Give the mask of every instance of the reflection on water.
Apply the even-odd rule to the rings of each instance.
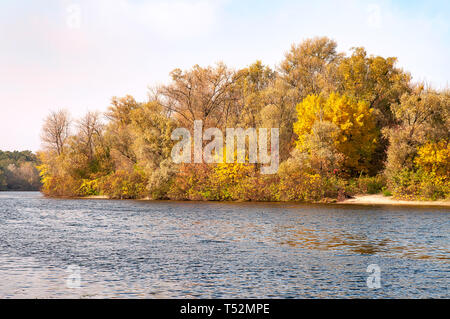
[[[440,208],[384,207],[246,203],[147,202],[98,200],[59,200],[42,198],[39,193],[0,193],[0,298],[32,297],[43,298],[170,298],[179,297],[198,298],[292,298],[349,297],[353,298],[448,297],[450,246],[449,236],[450,222],[448,209]],[[366,285],[368,264],[380,265],[382,288],[369,290]],[[68,277],[67,268],[70,264],[81,268],[81,288],[68,288],[66,282]]]
[[[279,243],[289,245],[295,247],[301,247],[306,249],[329,250],[336,250],[341,249],[360,254],[367,254],[371,255],[375,254],[384,255],[392,257],[420,259],[435,259],[450,260],[450,252],[447,246],[441,247],[430,245],[426,246],[422,245],[402,245],[402,242],[386,238],[372,238],[363,234],[350,234],[338,229],[333,229],[320,233],[312,229],[295,229],[291,226],[282,226],[282,230],[275,230],[280,233],[280,238],[284,238]]]

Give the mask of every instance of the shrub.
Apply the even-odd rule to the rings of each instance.
[[[383,195],[387,197],[388,197],[392,196],[392,192],[385,187],[383,187],[382,190]]]
[[[101,193],[106,195],[110,198],[115,199],[136,199],[140,198],[145,197],[146,193],[146,186],[147,182],[145,176],[140,172],[135,171],[131,172],[120,170],[111,174],[100,179],[99,186]]]
[[[359,191],[360,193],[373,194],[377,194],[381,192],[383,187],[387,184],[383,176],[379,175],[376,176],[372,177],[360,177],[358,180],[358,185]]]
[[[207,164],[181,164],[177,173],[166,195],[171,199],[176,200],[219,200],[218,196],[211,188],[208,176],[211,174],[212,167]]]
[[[79,195],[82,196],[88,196],[99,195],[99,187],[98,180],[94,179],[94,180],[83,179],[82,183],[78,191]]]
[[[444,178],[436,176],[436,174],[427,172],[422,169],[416,171],[412,170],[404,169],[394,175],[389,185],[392,191],[394,198],[410,200],[416,199],[421,200],[433,200],[449,198],[450,194],[450,182]]]

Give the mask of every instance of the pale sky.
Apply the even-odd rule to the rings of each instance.
[[[203,0],[148,1],[142,0],[0,0],[0,150],[38,150],[40,146],[40,131],[43,120],[51,110],[66,108],[77,118],[89,110],[105,111],[112,96],[134,95],[137,100],[145,100],[149,86],[169,82],[169,72],[175,68],[187,69],[196,64],[204,66],[221,61],[234,68],[244,67],[258,59],[274,68],[280,61],[291,44],[312,36],[328,36],[338,42],[340,51],[348,52],[351,47],[364,46],[370,54],[399,57],[399,66],[411,72],[415,81],[426,81],[438,88],[448,87],[450,70],[450,1],[384,1],[350,0],[346,1],[326,0],[321,1]]]

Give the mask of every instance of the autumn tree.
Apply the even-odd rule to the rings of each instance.
[[[293,125],[297,118],[295,106],[298,102],[294,91],[289,88],[281,78],[277,78],[272,85],[267,88],[264,93],[266,99],[264,108],[259,112],[259,120],[262,127],[271,128],[279,128],[279,137],[280,157],[281,161],[286,160],[289,156],[295,141],[295,135],[293,129]]]
[[[127,96],[119,98],[117,97],[113,97],[111,103],[105,115],[109,122],[105,129],[105,139],[111,149],[111,155],[115,164],[115,168],[121,170],[130,171],[137,161],[136,155],[132,147],[134,139],[131,129],[132,116],[132,112],[142,106],[142,103],[138,103],[132,96],[127,95]]]
[[[172,131],[176,128],[175,121],[167,117],[162,106],[156,101],[152,101],[143,104],[140,108],[134,110],[131,115],[131,130],[133,138],[132,150],[136,154],[137,164],[143,171],[148,178],[148,191],[155,197],[160,198],[164,197],[170,185],[171,180],[176,171],[176,166],[171,159],[171,152],[174,142],[171,138]]]
[[[336,87],[335,83],[337,66],[342,55],[336,52],[337,44],[336,42],[326,37],[315,37],[317,38],[308,39],[298,44],[293,44],[285,56],[279,67],[279,76],[266,91],[266,107],[261,111],[261,116],[267,124],[270,124],[280,128],[280,155],[282,160],[286,160],[294,146],[295,137],[293,125],[297,118],[296,111],[296,105],[310,94],[318,94],[332,92]]]
[[[449,119],[450,109],[450,95],[446,92],[437,92],[421,84],[414,87],[411,94],[405,94],[401,97],[400,102],[392,105],[393,114],[397,125],[391,128],[387,128],[383,131],[390,143],[387,153],[386,170],[387,176],[392,176],[404,169],[413,170],[415,165],[414,160],[418,153],[420,147],[428,142],[446,146],[450,138],[450,123]],[[442,140],[445,144],[439,144]],[[421,150],[425,152],[427,148]],[[429,148],[432,149],[432,143]]]
[[[101,121],[101,114],[98,112],[88,112],[86,115],[77,121],[78,134],[77,135],[77,140],[82,148],[83,152],[87,155],[89,161],[92,161],[94,158],[95,149],[102,141],[102,137],[104,125]]]
[[[233,89],[236,94],[236,101],[237,107],[234,108],[229,121],[230,126],[239,125],[245,127],[261,127],[261,117],[259,116],[261,111],[268,103],[267,94],[268,88],[272,86],[274,81],[276,78],[276,72],[269,67],[262,64],[259,60],[249,66],[238,71],[233,85]]]
[[[342,167],[344,156],[337,148],[337,146],[335,142],[341,132],[340,127],[334,123],[324,120],[318,120],[320,121],[315,121],[311,128],[311,132],[305,136],[304,143],[304,148],[307,152],[309,156],[309,163],[313,169],[323,176],[334,172]]]
[[[338,134],[333,139],[337,150],[344,155],[344,167],[349,173],[354,174],[361,172],[368,172],[370,169],[370,161],[377,143],[378,132],[376,128],[373,113],[367,102],[363,101],[357,101],[351,98],[333,93],[327,98],[316,95],[309,96],[297,105],[298,120],[294,125],[294,131],[298,135],[297,148],[304,150],[308,148],[307,138],[309,137],[316,122],[321,121],[327,121],[333,123],[340,129]]]
[[[317,38],[307,39],[297,45],[292,45],[291,49],[286,53],[285,57],[280,66],[280,73],[286,83],[294,90],[299,102],[309,94],[319,94],[325,91],[330,91],[334,89],[333,79],[335,79],[336,67],[342,55],[338,54],[336,50],[337,46],[336,42],[326,37],[315,37]]]
[[[351,56],[343,58],[339,65],[339,92],[367,102],[374,111],[380,126],[388,126],[393,124],[393,115],[390,108],[392,104],[399,102],[401,96],[409,90],[410,74],[405,72],[396,66],[397,58],[393,57],[384,58],[380,56],[369,56],[363,47],[354,48]]]
[[[76,173],[79,169],[76,158],[68,156],[64,153],[57,157],[53,156],[51,152],[38,152],[38,156],[41,164],[37,167],[41,177],[42,187],[41,191],[48,196],[78,196],[80,195],[78,191],[82,183],[82,179]],[[67,147],[70,148],[69,144]]]
[[[161,105],[185,127],[193,127],[194,120],[202,120],[205,127],[220,127],[228,121],[234,100],[231,94],[231,89],[234,79],[234,73],[226,67],[222,62],[213,67],[209,66],[204,68],[196,64],[191,70],[183,71],[177,68],[171,72],[172,82],[168,85],[161,86],[157,91],[156,97]]]
[[[113,97],[106,113],[106,124],[99,112],[90,112],[77,121],[74,132],[70,134],[70,118],[66,111],[53,112],[46,118],[42,132],[42,139],[45,150],[39,153],[39,169],[45,194],[53,196],[82,196],[102,194],[115,198],[132,198],[218,200],[291,200],[318,201],[344,198],[349,194],[361,192],[377,193],[387,185],[394,195],[410,199],[432,199],[449,197],[450,191],[449,161],[450,117],[450,93],[412,85],[410,75],[398,67],[396,58],[369,55],[363,47],[353,48],[350,55],[337,52],[337,42],[325,37],[308,39],[292,46],[278,66],[273,69],[259,61],[236,71],[222,63],[204,67],[197,65],[187,70],[176,69],[171,72],[169,83],[150,90],[148,100],[138,102],[131,96]],[[224,132],[226,128],[278,128],[280,164],[278,174],[261,174],[257,163],[212,163],[178,164],[173,162],[171,156],[173,144],[171,134],[177,126],[193,130],[195,120],[203,120],[203,128],[217,127]],[[33,174],[31,164],[2,163],[0,155],[0,188],[5,187],[8,178],[16,180],[19,185]],[[30,155],[12,153],[13,158]],[[210,141],[204,137],[204,146]]]

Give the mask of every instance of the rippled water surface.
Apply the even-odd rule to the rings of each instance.
[[[0,298],[36,298],[255,298],[449,298],[450,268],[450,217],[448,208],[424,207],[353,206],[247,203],[151,202],[99,200],[67,200],[43,198],[40,193],[0,193]],[[376,264],[380,267],[381,289],[368,289],[366,282],[369,275],[366,271],[369,264]],[[80,266],[81,288],[68,288],[69,266]]]

